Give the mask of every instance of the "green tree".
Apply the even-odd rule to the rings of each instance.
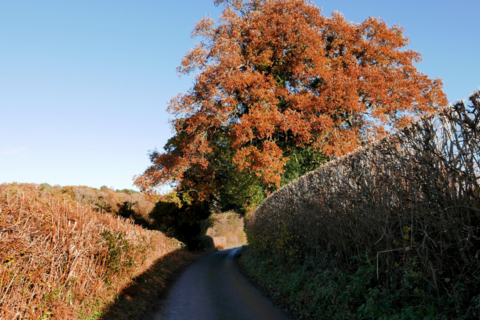
[[[289,159],[286,164],[284,168],[284,172],[282,175],[281,186],[285,185],[298,178],[318,168],[322,165],[326,163],[329,159],[319,152],[314,149],[313,147],[309,146],[302,148],[292,146],[286,149],[285,153]]]
[[[156,229],[166,234],[167,236],[176,238],[182,242],[187,243],[200,235],[201,229],[201,221],[206,219],[210,216],[209,206],[207,202],[188,204],[181,199],[175,202],[168,199],[163,199],[156,203],[154,209],[150,212],[149,217],[154,221],[153,224]]]
[[[40,187],[43,192],[44,190],[48,192],[52,192],[51,191],[53,187],[49,184],[47,183],[44,183],[40,184]]]

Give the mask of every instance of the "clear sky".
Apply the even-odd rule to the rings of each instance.
[[[192,84],[191,77],[177,77],[176,70],[182,57],[196,42],[189,35],[196,21],[208,14],[216,20],[220,13],[211,0],[142,0],[84,0],[80,1],[50,0],[35,1],[31,0],[14,1],[0,0],[0,183],[13,181],[67,185],[111,186],[117,189],[132,188],[132,177],[143,172],[149,164],[147,151],[156,147],[161,149],[172,133],[168,123],[169,116],[165,111],[168,100],[180,93],[185,93]],[[433,78],[442,78],[449,101],[465,98],[480,86],[480,37],[480,0],[405,0],[401,1],[381,0],[346,0],[324,1],[314,0],[315,4],[323,8],[323,13],[329,16],[334,11],[341,11],[349,21],[360,22],[370,16],[383,18],[389,25],[400,24],[411,39],[411,48],[422,53],[424,61],[417,65],[418,69]]]

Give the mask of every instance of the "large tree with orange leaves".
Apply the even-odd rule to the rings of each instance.
[[[175,116],[173,123],[176,133],[163,152],[153,152],[151,156],[152,166],[135,181],[141,189],[148,190],[162,183],[174,181],[198,200],[207,199],[223,185],[217,178],[221,170],[246,172],[259,178],[267,185],[278,187],[286,164],[296,151],[308,148],[316,153],[329,157],[341,156],[391,130],[401,127],[412,118],[447,104],[440,79],[433,80],[418,71],[413,64],[421,59],[420,53],[405,49],[409,42],[400,26],[390,27],[380,19],[370,18],[361,23],[348,22],[340,13],[333,13],[331,17],[322,16],[320,8],[305,0],[215,0],[215,4],[225,6],[218,24],[207,17],[200,21],[193,30],[192,36],[202,38],[201,42],[186,54],[178,70],[183,74],[197,73],[193,87],[170,101],[168,110]],[[228,159],[218,160],[226,150],[232,155]]]

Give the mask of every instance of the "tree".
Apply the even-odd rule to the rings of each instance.
[[[201,231],[201,221],[208,218],[210,214],[207,202],[197,202],[194,204],[185,202],[176,192],[174,192],[163,197],[156,204],[154,208],[149,214],[149,218],[153,220],[153,226],[170,237],[174,237],[183,242],[187,243],[197,237]]]
[[[47,192],[51,192],[52,188],[53,188],[50,184],[46,183],[42,183],[41,185],[40,183],[40,187],[42,191],[46,190]]]
[[[310,169],[332,157],[339,157],[387,133],[403,126],[413,118],[448,104],[442,89],[442,80],[430,79],[415,68],[414,64],[422,59],[418,52],[403,49],[410,43],[400,26],[389,27],[382,19],[370,18],[359,24],[347,21],[340,13],[333,13],[331,17],[322,16],[321,9],[305,0],[215,0],[215,5],[224,5],[223,13],[217,24],[208,17],[198,22],[191,36],[203,38],[201,42],[184,57],[178,70],[182,75],[197,72],[193,88],[170,101],[168,109],[175,117],[172,123],[177,133],[163,153],[155,151],[150,156],[153,165],[141,176],[136,178],[136,184],[145,192],[160,184],[173,181],[199,201],[207,199],[223,188],[217,178],[221,171],[214,160],[220,152],[232,152],[231,162],[228,166],[274,189],[287,182],[305,171],[298,163],[299,156]],[[285,170],[290,168],[294,174],[285,175]]]
[[[178,185],[175,193],[177,196],[175,200],[178,207],[203,206],[202,202],[206,201],[211,204],[211,209],[221,211],[234,210],[243,214],[247,208],[258,204],[263,200],[265,187],[256,176],[245,171],[239,172],[233,160],[234,153],[231,147],[231,142],[227,128],[221,128],[210,138],[215,141],[212,145],[212,151],[204,156],[209,164],[208,169],[198,165],[192,165],[183,174],[183,181]],[[187,135],[181,130],[164,145],[164,155],[169,155],[174,159],[180,157],[183,153],[181,147]],[[162,170],[162,166],[166,163],[160,163],[149,168],[144,175],[148,179],[155,179]],[[152,161],[161,154],[155,150],[150,156]],[[157,185],[156,181],[152,185]]]

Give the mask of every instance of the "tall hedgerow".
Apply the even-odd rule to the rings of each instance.
[[[480,298],[480,90],[470,97],[468,105],[460,101],[434,115],[426,116],[395,134],[329,163],[282,188],[269,196],[247,221],[246,228],[250,248],[258,255],[288,261],[328,260],[330,268],[348,273],[356,270],[364,262],[373,269],[371,288],[385,284],[389,291],[405,287],[405,281],[414,272],[416,281],[424,283],[428,289],[417,291],[413,285],[408,294],[422,302],[427,292],[449,306],[446,313],[479,315],[478,307]]]

